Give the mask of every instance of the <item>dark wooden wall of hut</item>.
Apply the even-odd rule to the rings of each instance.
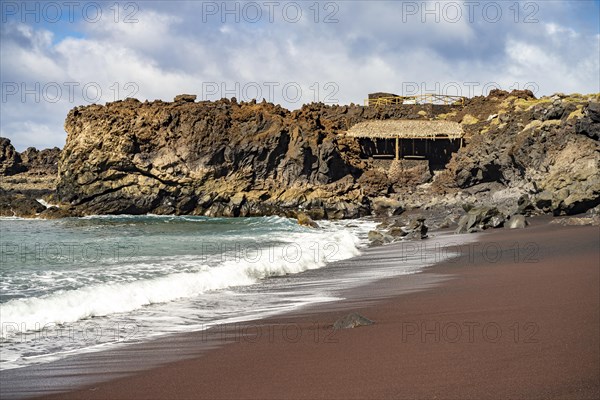
[[[422,156],[429,161],[430,169],[434,170],[439,169],[443,169],[450,159],[453,153],[457,151],[460,147],[460,139],[455,140],[439,139],[435,140],[425,139],[400,139],[400,145],[399,147],[401,156]],[[365,159],[370,158],[378,158],[388,156],[390,159],[395,157],[395,139],[358,139],[361,150],[360,157]]]

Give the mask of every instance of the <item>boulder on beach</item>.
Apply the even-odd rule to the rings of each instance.
[[[6,176],[16,174],[25,171],[26,167],[22,164],[22,160],[20,155],[15,149],[8,138],[0,138],[0,176]]]
[[[373,321],[357,313],[352,313],[348,315],[339,319],[333,324],[333,328],[337,330],[342,329],[347,329],[354,328],[360,326],[367,326],[375,324]]]
[[[507,228],[512,229],[524,229],[528,224],[528,223],[524,215],[516,214],[512,216],[511,216],[506,225]]]
[[[392,241],[392,237],[379,231],[375,230],[372,230],[368,232],[368,236],[367,236],[371,246],[379,246]]]
[[[408,235],[408,232],[403,229],[402,227],[393,226],[389,229],[388,234],[391,236],[395,238],[404,237]]]
[[[535,196],[535,206],[541,211],[547,213],[551,211],[552,211],[553,196],[551,192],[547,191],[542,191]]]
[[[404,210],[401,203],[397,200],[381,196],[383,197],[377,197],[372,200],[372,207],[373,213],[377,216],[383,216],[387,217],[400,215]]]
[[[529,195],[525,194],[518,199],[517,206],[517,214],[526,215],[531,215],[532,213],[535,209],[535,207],[530,198]]]
[[[478,207],[469,208],[469,211],[459,219],[458,227],[454,233],[471,233],[481,231],[490,228],[494,228],[503,227],[505,220],[505,216],[495,207],[482,206]]]
[[[418,217],[414,219],[410,222],[408,226],[402,228],[406,234],[404,238],[411,239],[425,239],[428,237],[427,233],[429,228],[425,224],[425,218]]]

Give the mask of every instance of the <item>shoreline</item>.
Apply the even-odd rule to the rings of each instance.
[[[33,364],[18,368],[4,369],[1,374],[4,390],[0,390],[4,397],[27,398],[37,394],[76,389],[87,383],[101,382],[107,379],[106,371],[111,371],[110,378],[138,372],[163,364],[189,358],[191,354],[199,354],[210,348],[230,343],[230,339],[223,341],[220,336],[213,340],[211,333],[232,327],[237,328],[286,315],[299,315],[326,307],[330,310],[347,307],[350,300],[362,303],[376,300],[370,292],[367,299],[363,291],[355,291],[357,286],[365,285],[364,278],[369,277],[371,281],[384,281],[386,275],[398,276],[398,270],[404,271],[409,266],[418,270],[428,267],[423,265],[424,260],[414,256],[422,244],[431,245],[433,251],[433,242],[440,246],[440,238],[432,238],[427,241],[402,243],[367,248],[368,255],[362,254],[356,257],[335,261],[322,268],[304,271],[301,277],[290,277],[298,293],[293,296],[314,290],[324,294],[323,298],[309,296],[308,301],[295,304],[291,303],[273,312],[258,309],[253,315],[229,318],[213,323],[207,323],[204,329],[193,331],[182,331],[142,338],[138,341],[121,343],[107,343],[105,348],[77,353],[39,364]],[[437,283],[442,278],[431,274],[425,276],[414,271],[406,273],[402,281],[406,292],[423,289]],[[276,282],[285,277],[274,278],[269,287],[257,290],[261,291],[275,289],[274,295],[286,288],[286,282],[282,286]],[[362,265],[364,258],[382,261],[387,258],[387,265],[374,270],[370,265]],[[322,291],[331,286],[331,276],[344,281],[343,289],[338,287],[334,292]],[[392,254],[405,246],[403,257]],[[205,337],[199,344],[194,340],[194,335]],[[228,336],[240,334],[227,332],[222,334]],[[95,364],[109,362],[110,367]],[[381,296],[385,296],[389,290],[382,290]],[[433,257],[426,264],[433,265]],[[439,235],[448,239],[447,233]],[[340,302],[342,294],[346,301]],[[140,357],[131,357],[135,352]],[[36,383],[30,382],[33,376]],[[78,378],[69,380],[68,376]]]
[[[545,272],[540,262],[526,263],[523,258],[533,255],[526,246],[515,253],[514,243],[524,244],[538,241],[540,256],[562,255],[562,262],[574,260],[573,253],[562,254],[561,249],[579,239],[587,243],[583,266],[576,269],[573,285],[587,285],[584,293],[598,295],[598,241],[592,242],[600,233],[597,227],[566,227],[548,224],[546,220],[537,220],[532,226],[524,230],[498,230],[480,233],[473,247],[508,249],[497,262],[490,263],[490,255],[479,251],[428,267],[420,273],[379,280],[351,290],[353,296],[333,303],[316,304],[264,319],[225,326],[221,331],[213,330],[186,333],[161,340],[166,346],[146,346],[151,352],[169,354],[172,349],[191,350],[188,359],[168,360],[165,364],[140,371],[128,371],[127,376],[112,375],[109,381],[84,385],[81,389],[42,398],[191,398],[200,393],[202,398],[431,398],[437,396],[452,398],[538,397],[542,398],[569,397],[567,390],[577,398],[594,398],[600,391],[600,385],[585,379],[598,374],[598,328],[589,328],[597,321],[598,299],[590,305],[572,315],[586,314],[588,322],[565,333],[571,343],[574,335],[583,337],[585,352],[576,347],[567,361],[576,366],[580,354],[588,363],[587,368],[579,369],[580,386],[570,384],[542,391],[505,372],[502,376],[521,382],[515,388],[483,380],[481,373],[476,374],[478,384],[460,392],[460,374],[452,384],[444,374],[456,375],[455,368],[442,369],[456,361],[464,362],[463,368],[476,373],[478,368],[498,370],[511,357],[517,357],[518,370],[529,376],[527,369],[541,365],[534,356],[541,344],[523,342],[534,333],[542,339],[557,339],[546,331],[551,325],[547,319],[537,318],[522,300],[525,282],[515,287],[511,284],[520,277],[530,280],[536,276],[529,271]],[[341,331],[331,331],[331,323],[351,311],[356,311],[375,321],[373,326]],[[488,300],[485,292],[490,289],[498,291],[498,282],[515,297],[510,308],[498,301],[484,313],[479,308]],[[551,282],[562,265],[560,261],[550,263],[549,277],[540,276],[546,283],[560,286],[566,282]],[[464,314],[453,314],[451,304],[464,304],[467,299],[476,300]],[[394,371],[406,356],[415,369],[400,368],[406,375],[394,375]],[[423,328],[434,331],[425,335],[425,341],[417,340],[422,321],[433,324]],[[502,357],[486,364],[479,358],[499,352]],[[498,326],[502,332],[501,339],[492,341],[492,330]],[[250,367],[259,361],[264,374],[258,374]],[[552,359],[566,357],[552,346]],[[450,335],[458,328],[462,331],[459,340]],[[532,290],[547,295],[539,285],[532,285]],[[485,336],[473,329],[486,326]],[[295,380],[292,373],[297,369],[303,372]],[[225,382],[229,381],[241,383],[233,388]],[[198,351],[198,343],[205,344],[201,355]],[[284,379],[268,379],[269,373]],[[546,373],[532,376],[539,381]],[[432,379],[426,385],[421,375]],[[394,355],[399,351],[402,356],[396,361]],[[590,315],[590,309],[596,308],[596,315]],[[590,259],[590,248],[597,252]],[[406,376],[417,380],[406,383]],[[514,392],[497,392],[502,388]],[[448,360],[448,353],[457,358]],[[582,283],[581,274],[588,276]],[[468,282],[477,284],[472,289]],[[112,365],[106,357],[106,366]]]

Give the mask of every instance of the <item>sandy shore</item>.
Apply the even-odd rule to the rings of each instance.
[[[339,303],[334,307],[318,306],[290,315],[229,327],[228,333],[212,331],[188,335],[195,340],[204,340],[203,335],[214,335],[211,339],[228,343],[191,359],[175,362],[68,393],[45,397],[59,399],[264,399],[389,399],[500,399],[600,399],[600,229],[596,227],[565,227],[550,224],[545,219],[524,230],[496,230],[481,235],[479,242],[460,249],[461,257],[439,264],[420,274],[381,281],[361,288],[355,299],[370,299],[385,285],[387,296],[396,289],[403,294],[373,301],[348,301]],[[350,311],[357,311],[376,322],[371,326],[333,332],[330,324]],[[402,288],[413,283],[426,282],[428,277],[445,277],[445,281],[429,289],[407,293]]]

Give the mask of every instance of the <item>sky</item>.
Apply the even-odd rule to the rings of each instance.
[[[0,66],[1,93],[0,136],[9,138],[18,150],[65,146],[64,120],[69,110],[80,105],[99,104],[127,98],[170,101],[177,93],[197,94],[199,101],[235,97],[240,101],[265,99],[293,110],[314,101],[332,104],[362,104],[368,93],[382,91],[405,95],[433,93],[468,96],[485,95],[492,89],[531,89],[538,97],[555,93],[600,93],[600,0],[555,1],[281,1],[277,0],[255,1],[5,1],[1,1]]]

